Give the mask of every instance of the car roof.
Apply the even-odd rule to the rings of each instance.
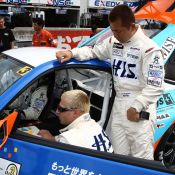
[[[60,50],[59,49],[50,47],[22,47],[24,48],[20,48],[8,50],[3,52],[3,53],[16,59],[26,63],[34,67],[38,66],[44,63],[49,61],[57,59],[56,58],[56,51]]]

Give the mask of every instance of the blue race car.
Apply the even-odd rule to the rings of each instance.
[[[42,129],[47,129],[54,135],[58,135],[58,130],[62,128],[54,114],[62,92],[72,89],[81,89],[88,93],[91,101],[91,116],[105,128],[109,118],[114,98],[114,91],[111,85],[111,71],[110,62],[97,60],[96,59],[82,62],[73,59],[67,63],[61,64],[56,60],[55,54],[57,50],[54,48],[48,48],[30,47],[8,50],[0,55],[0,143],[0,174],[5,175],[24,175],[39,174],[56,175],[60,174],[81,175],[113,175],[118,174],[123,175],[130,174],[141,175],[139,174],[150,175],[166,175],[175,173],[175,151],[174,147],[175,139],[175,79],[173,66],[174,62],[175,42],[175,24],[169,24],[153,38],[164,50],[166,75],[165,74],[166,89],[163,95],[159,99],[157,105],[157,118],[155,138],[155,159],[160,161],[155,161],[145,160],[128,156],[116,155],[109,153],[101,152],[66,144],[49,141],[37,136],[36,133],[37,128]],[[39,117],[38,120],[20,120],[21,116],[21,106],[14,105],[23,94],[34,85],[39,86],[44,84],[48,87],[47,92],[48,100]],[[106,29],[82,45],[91,45],[100,42],[111,34],[110,30]],[[159,162],[163,160],[168,169]]]

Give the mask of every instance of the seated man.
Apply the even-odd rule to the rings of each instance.
[[[100,125],[92,119],[91,118],[89,114],[90,106],[90,101],[86,93],[80,90],[71,90],[63,93],[61,97],[61,100],[58,106],[57,111],[58,117],[60,121],[61,124],[66,125],[66,127],[60,130],[61,135],[60,133],[59,135],[54,137],[49,131],[45,130],[41,130],[39,131],[39,135],[44,138],[60,142],[71,144],[77,146],[94,149],[95,150],[103,151],[108,152],[113,152],[113,149],[110,141]]]

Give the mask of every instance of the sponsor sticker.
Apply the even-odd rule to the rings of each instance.
[[[164,127],[164,123],[160,123],[162,124],[156,124],[156,128],[158,128],[159,129]]]
[[[147,84],[150,85],[160,87],[162,83],[162,78],[156,77],[148,77]]]
[[[150,85],[160,87],[162,83],[163,71],[162,72],[163,67],[159,65],[154,64],[150,64],[152,65],[149,65],[149,69],[148,74],[147,84]]]
[[[113,46],[113,48],[122,49],[125,47],[121,44],[119,43],[114,43]]]
[[[27,73],[32,70],[32,68],[28,66],[26,66],[22,68],[16,72],[18,74],[22,76],[26,74]]]
[[[118,49],[116,49],[114,48],[112,53],[115,57],[116,56],[122,57],[123,55],[123,54],[122,50]]]
[[[153,62],[153,64],[159,64],[159,61],[160,57],[156,56],[155,55]]]
[[[138,57],[140,56],[136,55],[130,53],[127,53],[127,58],[135,59],[136,60],[140,58]]]
[[[164,43],[162,47],[164,58],[165,61],[168,57],[169,59],[169,57],[172,53],[175,47],[175,38],[171,37],[168,37]]]
[[[159,70],[152,70],[150,69],[148,73],[148,77],[151,77],[162,78],[163,74],[163,72]]]
[[[166,119],[170,117],[169,114],[165,113],[166,114],[162,114],[157,116],[157,120],[161,120]]]
[[[21,165],[17,163],[11,161],[1,158],[0,159],[0,174],[5,175],[19,175],[19,173]]]
[[[159,65],[155,65],[151,64],[149,66],[150,69],[159,70],[163,70],[163,66]]]

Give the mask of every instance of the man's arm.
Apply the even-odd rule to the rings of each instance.
[[[109,37],[101,43],[97,45],[94,45],[94,47],[85,46],[80,48],[75,48],[71,50],[59,51],[56,54],[57,59],[62,63],[66,61],[68,61],[73,57],[74,57],[78,60],[82,61],[91,59],[96,58],[103,60],[107,59],[111,57],[112,47],[112,41],[111,37]]]
[[[47,130],[42,129],[42,130],[39,131],[38,134],[39,135],[43,138],[53,141],[56,141],[54,136]]]
[[[13,49],[15,45],[15,42],[14,41],[10,43],[11,47],[11,49]]]
[[[145,56],[143,61],[142,68],[142,73],[144,77],[145,84],[145,88],[143,88],[142,93],[139,95],[138,95],[136,99],[132,105],[132,107],[136,109],[137,112],[141,112],[143,109],[147,109],[150,104],[156,103],[159,96],[163,93],[164,87],[164,67],[163,58],[162,54],[160,50],[155,50]]]
[[[13,47],[14,49],[15,43],[15,38],[12,31],[9,29],[10,43],[11,50]]]
[[[39,135],[43,138],[53,141],[64,143],[70,144],[69,143],[67,140],[67,139],[60,135],[54,136],[47,130],[42,129],[42,130],[39,131],[38,135]]]

